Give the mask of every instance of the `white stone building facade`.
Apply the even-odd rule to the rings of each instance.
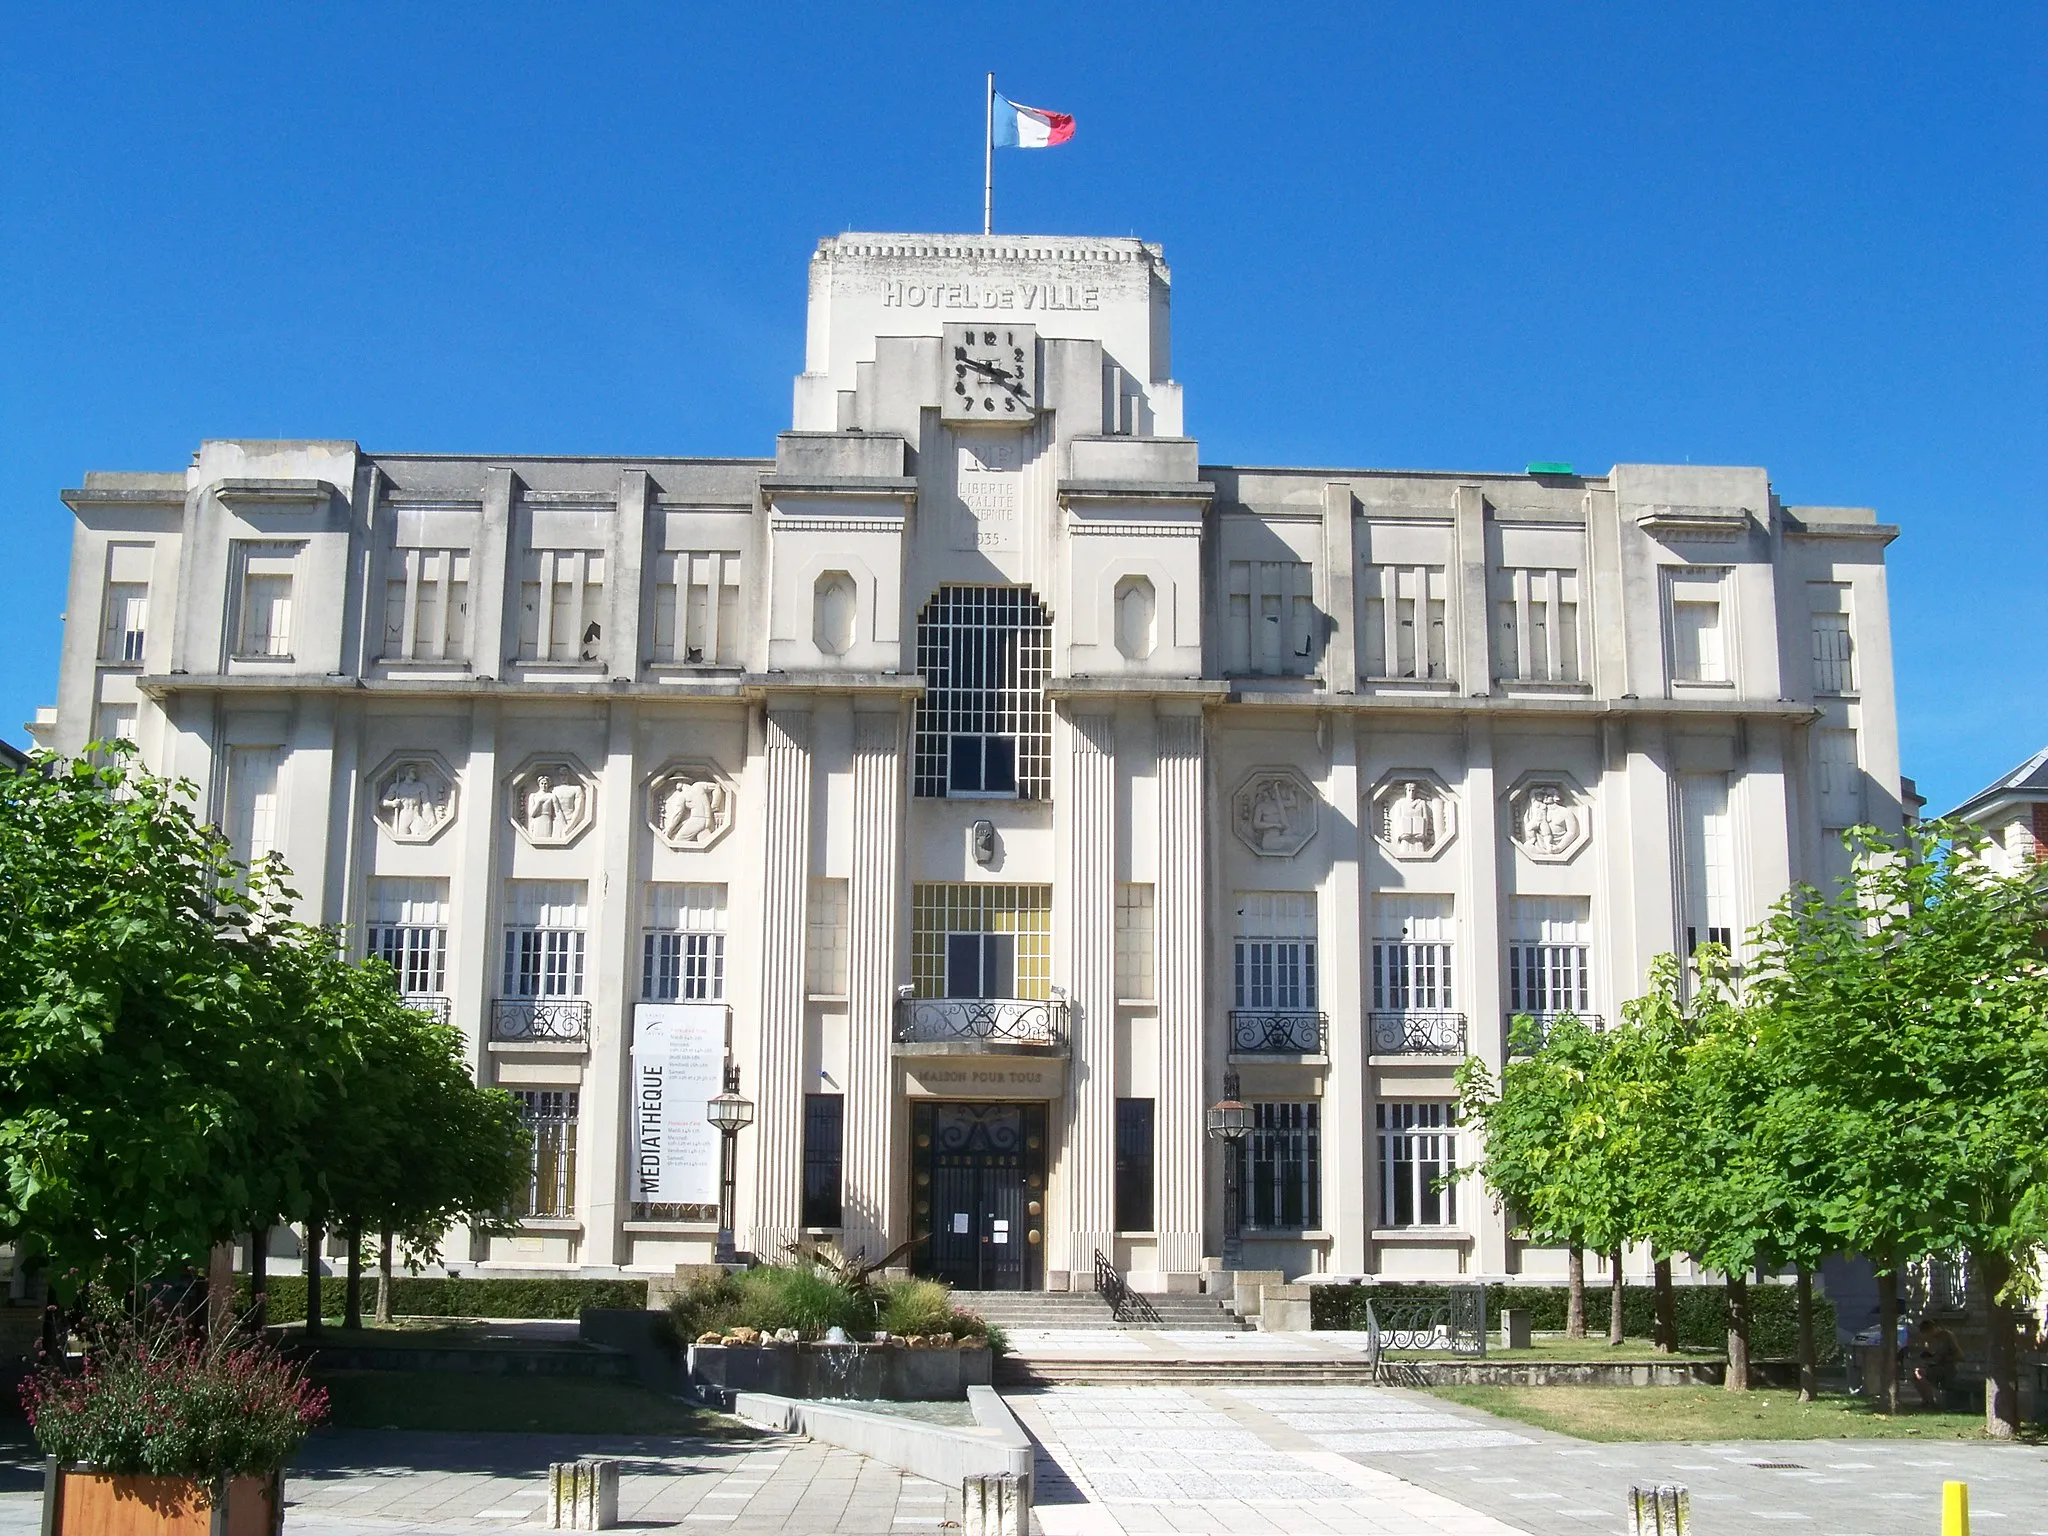
[[[1134,240],[843,234],[812,257],[805,371],[770,459],[619,459],[370,453],[349,442],[206,441],[183,472],[91,474],[64,496],[77,521],[59,699],[33,730],[59,752],[127,735],[152,769],[187,776],[240,851],[285,859],[309,917],[338,925],[462,1028],[479,1078],[523,1095],[540,1148],[523,1232],[473,1244],[473,1265],[650,1273],[709,1258],[715,1222],[703,1138],[649,1110],[650,1020],[694,1042],[669,1065],[694,1124],[704,1075],[731,1061],[760,1118],[739,1140],[736,1225],[742,1246],[772,1258],[809,1232],[874,1255],[919,1238],[902,1262],[971,1287],[1085,1287],[1100,1255],[1144,1289],[1188,1289],[1224,1242],[1224,1154],[1203,1123],[1233,1071],[1256,1120],[1243,1157],[1243,1264],[1301,1276],[1552,1276],[1560,1256],[1519,1248],[1477,1181],[1439,1178],[1476,1154],[1454,1124],[1452,1074],[1467,1051],[1499,1066],[1512,1013],[1615,1015],[1657,953],[1742,933],[1789,883],[1839,872],[1836,827],[1901,816],[1882,525],[1867,510],[1782,506],[1762,469],[1620,464],[1605,475],[1241,467],[1201,463],[1169,364],[1170,277],[1159,250]]]

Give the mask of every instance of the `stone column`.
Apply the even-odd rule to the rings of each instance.
[[[898,955],[899,902],[898,880],[902,782],[901,723],[898,709],[858,713],[854,717],[852,834],[853,846],[849,892],[848,1035],[844,1113],[844,1203],[842,1245],[847,1252],[879,1259],[898,1237],[899,1202],[892,1155],[900,1141],[891,1047]]]
[[[770,709],[765,724],[766,831],[762,897],[761,1010],[758,1026],[758,1065],[743,1088],[757,1103],[751,1233],[746,1245],[763,1260],[784,1260],[786,1246],[800,1238],[804,1073],[805,975],[812,762],[809,713]]]
[[[637,707],[626,699],[610,704],[606,758],[597,787],[597,822],[592,832],[604,877],[592,882],[589,943],[592,966],[590,1055],[581,1093],[580,1205],[583,1227],[582,1258],[589,1265],[621,1263],[622,1222],[631,1212],[621,1208],[626,1188],[627,1103],[637,932],[633,920],[642,872],[634,867],[640,817],[635,754]]]
[[[1199,1273],[1204,1247],[1204,1172],[1212,1159],[1205,1132],[1204,1065],[1207,1015],[1204,917],[1208,815],[1204,805],[1203,719],[1199,714],[1162,716],[1158,721],[1157,783],[1158,865],[1155,892],[1155,961],[1159,1053],[1155,1131],[1157,1266],[1167,1273]]]
[[[1064,905],[1068,925],[1070,1057],[1067,1131],[1062,1152],[1069,1268],[1074,1289],[1086,1289],[1097,1251],[1114,1260],[1115,1008],[1115,794],[1113,720],[1109,715],[1084,715],[1071,721],[1072,771],[1067,818],[1069,887]]]
[[[1323,717],[1329,736],[1329,764],[1321,811],[1327,863],[1319,897],[1320,1003],[1329,1020],[1326,1053],[1329,1063],[1323,1100],[1322,1154],[1324,1171],[1322,1226],[1335,1236],[1329,1265],[1336,1274],[1364,1274],[1377,1197],[1368,1176],[1372,1150],[1369,1054],[1363,970],[1362,871],[1366,851],[1361,816],[1354,808],[1363,806],[1355,716],[1339,713]]]
[[[1504,1064],[1505,1018],[1502,978],[1504,961],[1499,868],[1501,853],[1495,747],[1491,722],[1476,715],[1466,723],[1466,767],[1461,793],[1461,884],[1456,898],[1459,946],[1463,958],[1456,969],[1467,1020],[1467,1050],[1482,1059],[1497,1080]],[[1475,1174],[1459,1181],[1459,1226],[1475,1236],[1469,1268],[1488,1276],[1505,1275],[1507,1262],[1506,1220],[1487,1192],[1481,1176]],[[1471,1150],[1459,1148],[1461,1160],[1474,1161]]]
[[[487,1045],[491,1007],[498,982],[494,920],[501,904],[498,878],[501,802],[497,740],[499,707],[495,700],[481,699],[470,706],[467,756],[453,764],[460,779],[459,817],[453,834],[455,862],[450,888],[451,929],[448,980],[453,1022],[463,1031],[473,1073],[480,1084],[490,1085]]]

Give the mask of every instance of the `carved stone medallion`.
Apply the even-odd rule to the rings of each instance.
[[[459,790],[455,776],[439,758],[428,754],[401,754],[390,759],[372,779],[372,814],[388,836],[400,843],[424,844],[433,842],[457,816]]]
[[[1584,792],[1568,774],[1538,771],[1523,775],[1508,794],[1509,834],[1516,846],[1530,859],[1546,863],[1569,863],[1589,843],[1591,830],[1590,808]]]
[[[1318,817],[1316,792],[1294,770],[1283,768],[1255,769],[1238,788],[1231,802],[1233,828],[1240,840],[1255,853],[1265,857],[1292,858],[1316,835]]]
[[[648,782],[646,794],[646,823],[662,843],[675,851],[700,851],[711,847],[731,830],[735,813],[735,791],[729,780],[712,764],[695,761],[672,764]]]
[[[1375,839],[1389,856],[1406,863],[1433,860],[1455,839],[1457,832],[1457,805],[1455,797],[1437,774],[1424,770],[1401,769],[1389,773],[1380,780],[1369,797],[1370,822]]]
[[[533,758],[508,780],[506,803],[509,817],[526,841],[536,847],[568,847],[578,840],[594,820],[595,781],[575,758],[566,756],[542,756]]]

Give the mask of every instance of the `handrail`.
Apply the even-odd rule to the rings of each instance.
[[[1113,1320],[1120,1323],[1134,1319],[1141,1323],[1163,1326],[1163,1319],[1145,1298],[1131,1289],[1109,1260],[1099,1249],[1094,1254],[1096,1291],[1111,1307]]]
[[[894,1038],[903,1043],[991,1042],[1026,1046],[1055,1047],[1065,1043],[1065,1007],[1057,1000],[991,998],[904,998],[897,1001]]]
[[[1325,1050],[1327,1014],[1313,1010],[1237,1009],[1230,1012],[1233,1052],[1251,1054],[1320,1054]]]
[[[1410,1054],[1463,1055],[1466,1049],[1466,1021],[1464,1013],[1446,1010],[1383,1010],[1368,1013],[1371,1054]]]
[[[588,1040],[592,1004],[584,1000],[560,998],[503,998],[492,1001],[491,1038],[495,1041],[525,1043],[582,1043]]]

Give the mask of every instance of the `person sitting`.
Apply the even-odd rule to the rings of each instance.
[[[1929,1315],[1923,1314],[1918,1318],[1913,1347],[1911,1378],[1924,1408],[1932,1409],[1955,1385],[1961,1350],[1953,1332]]]

